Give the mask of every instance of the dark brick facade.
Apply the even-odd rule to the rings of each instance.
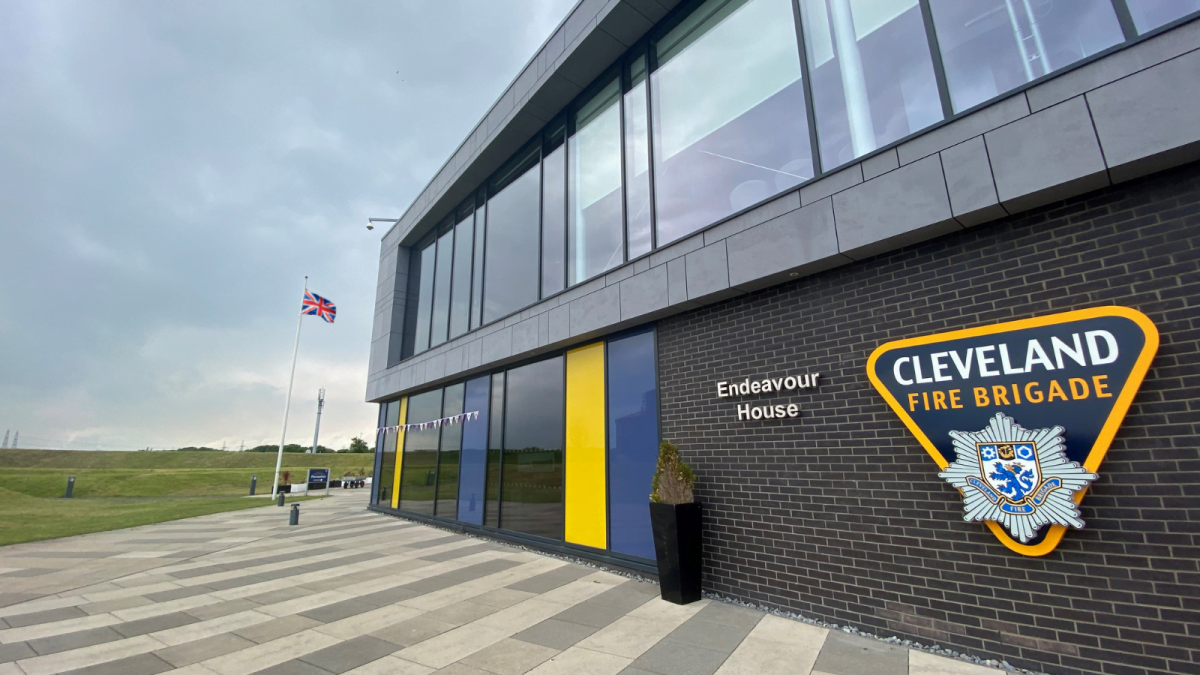
[[[697,496],[705,506],[705,589],[880,633],[898,635],[1054,673],[1200,673],[1200,248],[1200,165],[1191,165],[664,320],[658,325],[663,438],[677,442],[697,473]],[[1009,552],[983,525],[963,523],[960,496],[938,477],[935,464],[871,386],[864,370],[870,352],[885,341],[1113,303],[1140,309],[1156,323],[1163,339],[1156,359],[1081,509],[1089,528],[1070,532],[1054,552],[1040,559]],[[821,372],[819,390],[765,397],[761,403],[800,402],[800,420],[737,422],[734,402],[714,395],[717,380],[785,373]]]

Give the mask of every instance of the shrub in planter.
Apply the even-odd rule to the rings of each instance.
[[[677,447],[668,441],[663,441],[660,446],[657,468],[653,478],[650,499],[650,510],[661,596],[665,600],[679,604],[688,604],[701,598],[702,543],[701,538],[701,505],[693,500],[694,473],[681,459]]]

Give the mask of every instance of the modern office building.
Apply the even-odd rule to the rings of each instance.
[[[1200,39],[1199,0],[581,0],[383,239],[367,399],[381,404],[372,509],[652,573],[654,553],[647,503],[660,440],[674,441],[695,471],[704,514],[704,586],[707,591],[1053,673],[1196,673],[1200,652]]]

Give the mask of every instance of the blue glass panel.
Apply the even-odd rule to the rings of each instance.
[[[460,484],[458,496],[458,520],[477,525],[483,525],[484,488],[487,466],[488,416],[490,389],[488,376],[466,381],[463,412],[468,413],[479,411],[479,419],[467,419],[462,426],[462,453],[460,463]]]
[[[648,504],[651,484],[657,461],[658,423],[654,334],[649,330],[610,341],[608,345],[609,475],[610,532],[611,549],[615,552],[647,558],[655,557]]]

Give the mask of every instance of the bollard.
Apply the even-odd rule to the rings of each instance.
[[[74,482],[75,482],[75,476],[69,476],[65,494],[63,498],[72,498]]]
[[[249,495],[254,496],[256,492],[256,488],[257,474],[253,474],[251,479]]]
[[[284,500],[285,498],[284,493],[280,492],[277,496],[277,506],[281,506],[280,507],[284,506]]]
[[[293,503],[293,507],[290,513],[289,525],[293,526],[298,525],[299,517],[299,511],[298,504]]]

